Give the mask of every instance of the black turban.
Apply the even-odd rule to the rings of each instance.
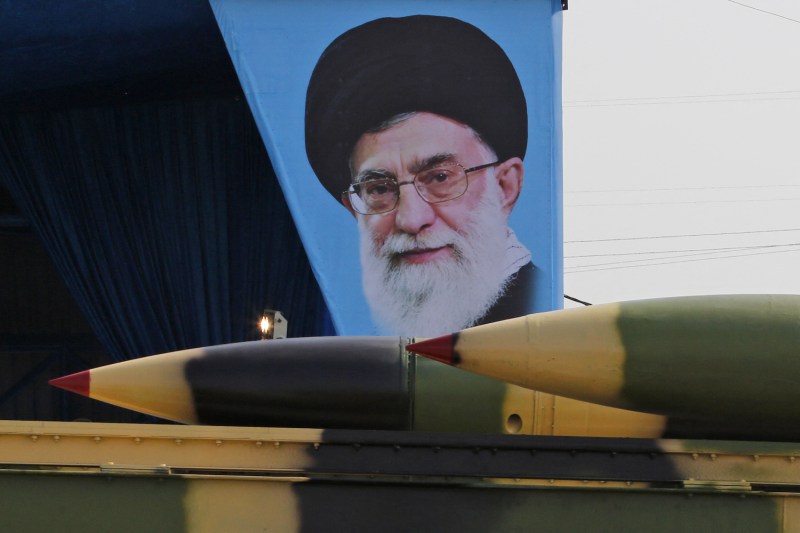
[[[377,19],[347,31],[332,42],[322,54],[311,76],[306,97],[305,128],[306,152],[312,168],[323,185],[337,200],[350,183],[349,159],[354,145],[364,133],[400,113],[423,111],[449,117],[473,128],[497,154],[500,160],[524,156],[527,145],[527,108],[520,81],[510,61],[498,44],[473,25],[448,17],[418,15],[409,17]]]

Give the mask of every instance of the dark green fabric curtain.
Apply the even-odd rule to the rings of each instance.
[[[330,318],[247,105],[238,97],[213,98],[28,113],[0,116],[0,178],[33,225],[79,305],[112,358],[116,360],[192,347],[256,339],[258,316],[264,308],[279,309],[289,318],[289,336],[334,335]]]

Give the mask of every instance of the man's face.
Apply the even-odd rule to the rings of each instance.
[[[514,158],[495,166],[469,174],[469,188],[462,197],[436,204],[426,203],[411,185],[401,186],[398,206],[389,213],[370,215],[353,214],[358,218],[365,292],[375,317],[385,330],[393,333],[423,336],[439,335],[467,327],[483,316],[503,291],[506,279],[504,257],[506,245],[507,219],[519,192],[522,180],[522,167],[520,159]],[[351,156],[354,176],[375,173],[392,176],[400,183],[412,180],[415,174],[441,162],[458,163],[467,168],[493,162],[496,157],[469,127],[450,119],[429,113],[419,113],[381,132],[362,135]]]
[[[468,127],[451,119],[428,113],[419,113],[388,129],[377,133],[363,135],[355,146],[352,156],[353,174],[358,175],[372,170],[393,175],[400,182],[409,181],[433,159],[440,161],[444,155],[466,168],[492,162],[495,157]],[[427,232],[435,232],[442,228],[457,230],[464,227],[487,188],[487,181],[494,178],[492,168],[469,174],[469,188],[461,198],[437,204],[427,204],[411,186],[400,187],[400,199],[396,209],[388,213],[358,217],[378,248],[392,234],[416,235]],[[453,247],[443,246],[432,248],[418,248],[396,255],[395,260],[396,265],[429,263],[453,259]],[[508,217],[509,208],[504,211],[504,220]]]

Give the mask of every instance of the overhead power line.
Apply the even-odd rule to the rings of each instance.
[[[734,0],[727,0],[731,3],[737,4],[737,5],[751,9],[759,12],[767,14],[787,20],[796,23],[800,23],[800,20],[795,19],[773,12],[754,7]]]
[[[633,188],[611,189],[580,189],[564,191],[565,194],[602,193],[635,192],[640,192],[644,193],[653,192],[676,191],[697,190],[726,190],[749,189],[789,188],[800,188],[800,184],[776,184],[772,185],[730,185],[708,186],[667,187],[651,188]]]
[[[687,200],[665,201],[639,202],[611,202],[589,203],[582,204],[574,203],[563,204],[566,207],[602,207],[611,206],[616,207],[625,206],[629,206],[633,207],[638,206],[666,205],[695,204],[714,204],[737,203],[777,202],[799,201],[800,197],[790,197],[786,198],[746,199],[718,200]]]
[[[592,304],[574,297],[564,294],[564,298],[571,301],[582,304],[585,306],[591,306]]]
[[[778,250],[764,251],[752,253],[723,256],[707,257],[692,259],[682,259],[674,261],[668,261],[656,262],[645,264],[626,265],[618,266],[611,266],[599,268],[590,268],[582,269],[582,267],[570,267],[564,269],[565,274],[573,274],[598,271],[648,267],[653,266],[658,266],[670,264],[685,263],[703,261],[737,258],[750,256],[794,252],[800,252],[800,248],[789,250]]]
[[[632,263],[636,263],[653,262],[686,257],[704,256],[705,255],[711,256],[738,251],[773,248],[794,248],[788,251],[800,250],[800,243],[793,243],[782,245],[770,245],[750,247],[742,247],[703,251],[699,250],[688,253],[681,253],[668,257],[658,257],[639,259],[630,259],[619,261],[614,261],[602,263],[597,263],[571,266],[566,268],[573,268],[578,269],[586,267],[617,265]],[[731,256],[722,256],[726,258]]]
[[[695,99],[664,99],[662,100],[657,98],[649,100],[645,99],[631,99],[627,101],[586,103],[575,104],[568,102],[562,102],[562,108],[604,107],[638,106],[651,105],[676,105],[691,104],[724,103],[756,102],[769,101],[790,101],[800,99],[800,95],[797,96],[775,97],[730,98],[709,98],[700,96],[694,97]]]
[[[579,240],[572,240],[564,241],[564,244],[581,243],[606,242],[642,240],[658,239],[681,238],[706,237],[711,236],[736,235],[771,233],[791,232],[800,231],[800,228],[782,228],[780,229],[758,230],[731,232],[704,233],[690,234],[664,235],[632,237],[624,237],[597,239]]]
[[[633,102],[639,101],[644,102],[664,100],[678,100],[691,99],[714,98],[742,97],[747,96],[771,96],[793,94],[800,95],[800,90],[783,90],[779,91],[768,91],[746,92],[697,94],[638,97],[603,98],[593,99],[571,100],[562,101],[564,105],[571,104],[600,103],[610,103]]]
[[[640,255],[669,254],[692,252],[706,252],[718,253],[722,252],[770,248],[794,246],[800,246],[800,242],[796,243],[758,245],[736,246],[713,248],[683,249],[677,250],[663,250],[607,253],[597,254],[567,255],[563,259],[569,259],[595,257],[604,257]]]

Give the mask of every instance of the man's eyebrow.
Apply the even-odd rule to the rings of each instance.
[[[434,167],[443,163],[455,162],[456,158],[455,154],[451,153],[439,153],[417,161],[410,166],[409,170],[411,174],[416,174],[423,170]]]
[[[452,153],[438,153],[431,156],[415,161],[409,168],[409,173],[416,174],[423,170],[431,168],[444,163],[456,162],[456,155]],[[360,171],[353,179],[352,183],[360,183],[372,179],[380,179],[382,178],[397,179],[396,174],[384,168],[370,168]]]
[[[373,179],[379,179],[383,178],[396,179],[396,176],[391,172],[386,169],[382,168],[376,168],[374,169],[367,169],[363,170],[356,175],[353,179],[353,183],[361,183]]]

